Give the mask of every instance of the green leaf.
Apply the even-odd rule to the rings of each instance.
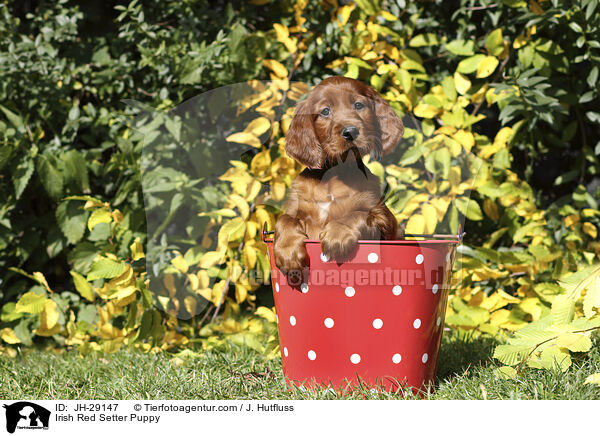
[[[568,324],[573,321],[575,309],[575,300],[570,298],[565,295],[558,295],[553,301],[550,315],[553,324]]]
[[[427,150],[425,146],[419,145],[414,145],[408,149],[403,155],[400,161],[400,165],[405,166],[412,164],[419,160],[425,152]]]
[[[56,164],[55,159],[49,157],[44,155],[38,155],[37,166],[37,171],[43,186],[49,195],[56,200],[62,196],[63,191],[64,179]]]
[[[12,175],[13,187],[14,185],[16,199],[18,200],[27,186],[30,179],[33,173],[34,167],[34,162],[31,157],[27,156],[18,163]]]
[[[491,32],[486,39],[486,42],[485,46],[489,54],[493,56],[498,56],[503,52],[504,48],[504,44],[502,32],[502,28],[498,28]]]
[[[572,352],[586,352],[591,349],[592,343],[589,337],[583,333],[567,332],[558,336],[556,343],[557,347],[565,348]]]
[[[19,129],[23,127],[24,123],[22,118],[18,115],[11,111],[7,108],[1,105],[0,104],[0,109],[4,114],[10,123],[17,129]]]
[[[56,219],[59,227],[67,239],[69,243],[74,244],[81,240],[83,238],[85,231],[87,219],[89,212],[83,209],[80,204],[72,201],[63,201],[58,205],[56,212]]]
[[[460,73],[466,74],[470,74],[476,71],[479,65],[486,57],[485,55],[481,54],[477,54],[459,62],[458,66],[456,71]]]
[[[67,172],[66,177],[69,181],[74,181],[79,191],[84,192],[89,192],[90,188],[89,184],[88,171],[86,160],[80,152],[76,150],[70,150],[61,156]]]
[[[356,4],[364,11],[369,15],[376,15],[381,9],[380,0],[355,0]]]
[[[572,363],[570,355],[565,349],[559,348],[557,345],[543,349],[539,357],[532,357],[527,363],[528,367],[552,370],[557,369],[563,372],[567,370]]]
[[[23,315],[22,313],[16,312],[16,302],[10,302],[3,305],[1,309],[0,321],[5,322],[9,322],[14,321],[22,317]]]
[[[446,44],[445,48],[450,52],[456,55],[461,56],[470,56],[474,55],[475,46],[474,42],[470,40],[466,41],[462,39],[457,39],[459,40],[454,40]]]
[[[110,211],[106,208],[99,208],[95,209],[89,218],[87,224],[88,229],[92,232],[96,225],[103,223],[108,223],[112,222],[112,216]]]
[[[15,311],[19,313],[25,313],[38,314],[43,311],[45,302],[47,299],[46,295],[36,293],[32,291],[26,293],[18,300],[16,304]]]
[[[71,276],[73,277],[73,281],[76,289],[82,297],[89,301],[94,301],[94,295],[92,287],[90,283],[81,275],[74,271],[70,271]]]
[[[436,34],[430,33],[424,34],[419,34],[410,39],[409,46],[414,47],[420,47],[437,45],[441,44]]]
[[[517,374],[516,370],[512,367],[508,366],[504,366],[497,368],[494,370],[494,374],[497,378],[505,380],[515,379],[517,378]]]
[[[95,280],[99,278],[113,278],[122,274],[125,270],[127,265],[123,262],[121,262],[106,258],[100,258],[100,259],[92,263],[90,270],[87,276],[87,280],[91,281]]]
[[[493,357],[501,362],[506,365],[512,366],[521,363],[532,351],[534,347],[526,345],[521,345],[503,344],[497,346],[494,352]]]
[[[454,203],[457,209],[469,220],[478,221],[483,219],[483,214],[479,205],[475,200],[471,200],[467,197],[457,197]]]

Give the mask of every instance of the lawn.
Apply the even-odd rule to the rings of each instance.
[[[319,392],[305,392],[298,389],[288,390],[284,382],[280,359],[269,360],[249,347],[228,345],[222,349],[209,351],[201,356],[176,362],[168,354],[144,354],[134,350],[124,349],[113,354],[80,356],[77,351],[68,351],[60,355],[48,351],[28,350],[14,358],[0,357],[0,399],[170,399],[174,400],[245,399],[267,400],[284,399],[401,399],[398,394],[361,389],[345,395],[323,390]],[[495,343],[492,338],[477,338],[463,337],[454,332],[447,332],[442,343],[437,386],[427,394],[427,399],[600,399],[600,386],[583,383],[587,376],[600,371],[600,339],[595,337],[595,345],[589,353],[574,357],[572,366],[564,373],[524,368],[516,380],[500,380],[493,374],[498,365],[491,357]]]

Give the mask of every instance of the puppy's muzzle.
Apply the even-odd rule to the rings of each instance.
[[[357,127],[353,126],[346,126],[342,129],[341,133],[342,137],[348,141],[353,141],[357,138],[359,134],[359,130]]]

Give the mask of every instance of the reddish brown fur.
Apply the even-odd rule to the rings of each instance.
[[[286,150],[289,155],[307,167],[293,182],[285,212],[276,223],[274,247],[275,263],[283,273],[289,275],[308,267],[308,259],[304,245],[304,239],[320,239],[323,253],[331,260],[342,261],[351,257],[355,251],[358,239],[394,239],[399,236],[397,222],[382,200],[379,179],[364,166],[361,158],[369,153],[376,158],[392,150],[403,135],[403,124],[393,110],[374,89],[356,80],[343,77],[332,77],[322,81],[310,94],[304,102],[299,103],[286,138]],[[358,136],[351,140],[342,136],[342,129],[347,126],[358,127]],[[325,108],[329,108],[330,114],[325,116],[320,113]],[[355,106],[356,102],[363,103],[363,108]]]

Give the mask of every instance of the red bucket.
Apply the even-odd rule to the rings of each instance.
[[[343,389],[361,384],[371,388],[376,387],[392,390],[407,386],[419,388],[435,381],[452,265],[456,248],[462,237],[444,240],[360,241],[355,257],[344,263],[331,262],[322,255],[320,241],[307,239],[306,247],[310,260],[310,273],[292,286],[274,264],[273,239],[263,239],[268,246],[283,368],[287,383],[313,388],[317,385]]]

